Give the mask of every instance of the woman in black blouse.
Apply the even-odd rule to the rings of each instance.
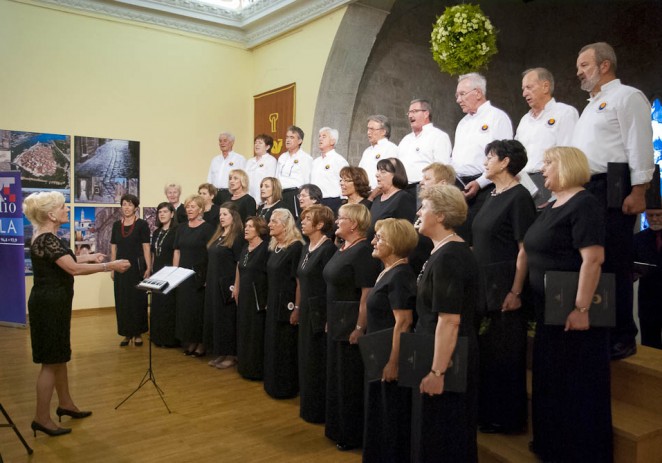
[[[150,230],[146,221],[138,218],[136,214],[139,203],[137,196],[126,194],[121,197],[121,205],[122,219],[113,224],[111,239],[111,260],[120,259],[128,259],[132,266],[130,270],[120,275],[110,274],[114,281],[114,289],[118,334],[125,337],[120,343],[122,347],[127,346],[133,339],[135,346],[142,346],[143,342],[141,334],[148,331],[147,312],[147,296],[146,292],[136,289],[136,285],[142,280],[149,277],[151,273]]]
[[[265,335],[264,388],[271,397],[279,399],[296,397],[298,390],[297,337],[298,313],[294,312],[296,297],[296,270],[299,261],[303,240],[290,211],[283,208],[274,210],[269,225],[271,240],[269,246],[270,253],[267,264],[268,284],[268,296]]]
[[[432,240],[434,247],[419,277],[416,306],[418,319],[415,332],[434,336],[434,353],[431,371],[421,382],[420,391],[414,391],[412,408],[413,460],[424,462],[450,461],[471,463],[477,461],[476,424],[477,416],[478,350],[474,319],[478,304],[480,287],[478,267],[470,248],[457,234],[455,229],[467,219],[467,205],[462,193],[456,186],[440,185],[427,188],[420,194],[422,205],[418,213],[420,220],[419,232]],[[444,377],[459,336],[466,337],[468,346],[466,391],[462,393],[444,391]]]
[[[474,254],[480,267],[485,290],[485,306],[481,308],[483,313],[483,329],[479,338],[480,352],[479,429],[483,433],[517,433],[525,430],[528,413],[528,401],[526,387],[527,326],[528,312],[523,308],[520,294],[511,292],[515,278],[517,254],[523,245],[524,236],[536,217],[535,205],[527,189],[520,185],[516,176],[527,163],[527,156],[524,146],[516,140],[496,140],[486,145],[485,177],[494,183],[494,188],[475,217],[472,226]]]
[[[176,218],[176,210],[170,202],[163,202],[157,206],[157,228],[152,237],[151,248],[154,274],[166,266],[172,266],[174,253],[174,243],[177,223]],[[175,323],[176,313],[174,293],[164,294],[152,293],[150,317],[150,340],[157,346],[173,347],[179,345],[175,335]]]
[[[367,323],[367,298],[379,272],[379,261],[372,258],[372,248],[366,238],[366,234],[370,225],[370,212],[361,204],[348,204],[340,207],[338,212],[336,236],[344,240],[342,247],[335,253],[324,268],[323,275],[327,288],[327,375],[325,435],[336,443],[339,450],[347,450],[360,447],[363,440],[364,383],[363,364],[358,347],[358,338],[364,334]]]
[[[222,370],[236,365],[237,347],[236,331],[237,321],[237,308],[233,293],[238,261],[245,242],[243,236],[243,225],[240,217],[232,202],[226,202],[221,205],[219,212],[219,225],[216,231],[207,244],[208,258],[205,292],[205,303],[203,333],[205,346],[216,358],[208,364]]]
[[[281,199],[282,201],[282,187],[280,181],[274,177],[265,177],[260,184],[260,195],[262,202],[257,209],[256,214],[264,219],[267,224],[270,221],[271,215],[274,209],[282,206]]]
[[[396,158],[390,158],[386,159],[381,159],[377,164],[377,183],[382,193],[376,197],[370,209],[371,219],[371,229],[369,233],[370,240],[374,234],[374,226],[377,221],[384,218],[402,218],[408,220],[413,223],[416,216],[416,199],[410,194],[405,191],[408,181],[405,169],[401,161]]]
[[[381,381],[374,381],[367,384],[365,428],[364,433],[363,459],[367,462],[399,462],[408,461],[410,456],[411,404],[411,390],[398,386],[398,364],[400,349],[400,334],[409,331],[412,325],[416,301],[416,277],[407,261],[407,256],[412,252],[418,240],[418,235],[412,224],[406,220],[388,218],[376,222],[376,233],[372,243],[374,249],[371,255],[382,262],[384,269],[379,275],[367,301],[367,333],[393,328],[392,344],[390,357],[383,370]]]
[[[604,216],[596,198],[582,186],[589,180],[590,172],[586,157],[579,149],[567,147],[555,147],[544,152],[542,173],[545,179],[545,187],[554,193],[556,199],[546,207],[528,231],[518,257],[518,276],[513,285],[514,294],[522,291],[524,279],[519,270],[528,268],[530,285],[533,295],[536,325],[533,353],[533,379],[532,402],[533,441],[530,448],[543,460],[570,462],[609,462],[613,461],[610,385],[610,353],[608,328],[590,327],[588,312],[599,280],[604,259]],[[579,272],[575,308],[567,317],[565,326],[545,325],[545,273],[551,270]]]
[[[256,203],[254,198],[248,193],[249,189],[249,178],[246,172],[240,169],[232,169],[229,174],[229,179],[228,183],[230,192],[232,196],[228,201],[234,204],[243,223],[247,217],[256,215]]]
[[[261,380],[263,376],[264,352],[264,336],[267,295],[267,276],[268,242],[262,239],[268,232],[268,226],[262,217],[249,217],[244,228],[244,237],[246,242],[239,259],[235,281],[235,293],[237,301],[237,340],[238,372],[244,378],[254,380]]]
[[[294,311],[299,311],[299,342],[298,346],[300,397],[300,416],[306,421],[314,423],[323,423],[325,418],[326,362],[326,348],[327,339],[325,331],[326,319],[326,285],[322,273],[331,256],[336,252],[336,248],[327,235],[333,228],[334,215],[331,209],[322,205],[312,205],[301,212],[301,224],[303,235],[308,238],[309,244],[304,246],[297,270],[297,278],[299,293],[299,301]]]
[[[203,183],[198,188],[198,194],[202,199],[204,203],[203,210],[203,215],[202,217],[205,222],[211,225],[215,228],[219,225],[219,217],[218,215],[220,206],[214,203],[213,201],[217,194],[218,190],[212,183]]]

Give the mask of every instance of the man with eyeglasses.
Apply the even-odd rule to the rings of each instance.
[[[310,178],[312,166],[312,157],[300,148],[304,138],[304,133],[302,129],[296,126],[291,126],[287,128],[285,143],[286,151],[279,156],[277,166],[276,175],[280,182],[282,187],[282,200],[285,207],[297,218],[299,210],[297,196],[301,186],[310,182]]]
[[[455,97],[458,104],[465,114],[458,124],[455,134],[455,141],[452,153],[452,164],[458,176],[458,186],[463,190],[469,206],[469,211],[465,225],[458,232],[467,242],[471,243],[471,223],[494,186],[484,175],[485,146],[493,140],[513,139],[513,132],[511,120],[504,111],[493,106],[486,97],[486,78],[476,72],[459,76]]]
[[[449,136],[444,132],[433,125],[432,120],[432,104],[426,99],[415,99],[410,102],[409,109],[406,115],[413,131],[403,138],[398,147],[398,157],[405,167],[409,184],[406,191],[417,197],[417,192],[424,168],[435,162],[446,164],[450,163],[451,145]]]
[[[391,128],[390,122],[386,116],[382,115],[371,115],[367,121],[367,134],[370,145],[364,151],[359,166],[365,170],[368,176],[370,186],[372,190],[368,199],[371,200],[381,192],[378,188],[376,176],[377,170],[377,163],[380,159],[395,158],[398,154],[398,146],[393,143],[389,140],[390,136]]]
[[[525,70],[522,76],[522,95],[531,109],[521,119],[517,128],[515,138],[525,146],[527,154],[528,161],[523,171],[527,173],[538,189],[538,192],[534,198],[536,206],[544,208],[551,196],[551,192],[543,186],[545,180],[541,172],[543,161],[543,154],[546,149],[556,146],[569,146],[571,141],[574,128],[579,116],[577,110],[572,106],[558,102],[553,98],[554,86],[554,78],[550,71],[542,67]]]

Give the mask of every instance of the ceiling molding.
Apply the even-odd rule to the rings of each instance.
[[[33,4],[51,5],[118,19],[137,22],[225,41],[231,42],[243,48],[250,49],[317,19],[357,0],[258,0],[241,10],[236,11],[193,0],[32,0]]]

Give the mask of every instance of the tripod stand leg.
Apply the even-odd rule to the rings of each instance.
[[[116,410],[130,398],[146,383],[149,381],[150,370],[148,370],[143,377],[136,389],[131,393],[115,407]]]
[[[5,410],[1,403],[0,406],[0,411],[4,416],[8,424],[6,425],[0,425],[6,427],[11,427],[14,431],[26,450],[29,455],[33,455],[33,449],[29,446],[16,426],[11,419],[9,415]],[[0,463],[2,460],[0,455],[0,457]]]

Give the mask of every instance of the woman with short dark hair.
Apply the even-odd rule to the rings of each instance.
[[[407,176],[404,166],[401,161],[396,158],[381,159],[377,164],[377,183],[382,192],[380,195],[376,197],[370,209],[371,221],[371,229],[368,236],[371,239],[374,234],[374,226],[377,220],[388,218],[402,218],[408,220],[413,223],[416,216],[416,199],[404,189],[408,186]]]
[[[536,217],[535,205],[527,189],[519,183],[516,176],[527,163],[527,155],[524,146],[516,140],[496,140],[486,145],[484,165],[486,178],[494,183],[495,187],[476,216],[472,225],[474,254],[481,270],[485,293],[485,305],[481,307],[482,329],[479,338],[480,355],[479,430],[485,433],[518,433],[525,430],[528,413],[528,402],[526,386],[526,365],[528,313],[522,306],[521,295],[510,292],[516,277],[516,261],[518,253],[523,245],[524,236]]]
[[[135,195],[125,194],[120,199],[122,219],[113,224],[111,235],[111,260],[120,259],[127,259],[131,264],[131,269],[122,274],[116,275],[112,271],[111,276],[114,281],[114,291],[118,334],[125,337],[120,343],[121,348],[127,346],[132,340],[136,346],[142,346],[143,342],[141,335],[148,331],[147,308],[147,292],[135,288],[137,284],[144,279],[149,277],[151,273],[150,230],[146,221],[137,217],[139,201]]]

